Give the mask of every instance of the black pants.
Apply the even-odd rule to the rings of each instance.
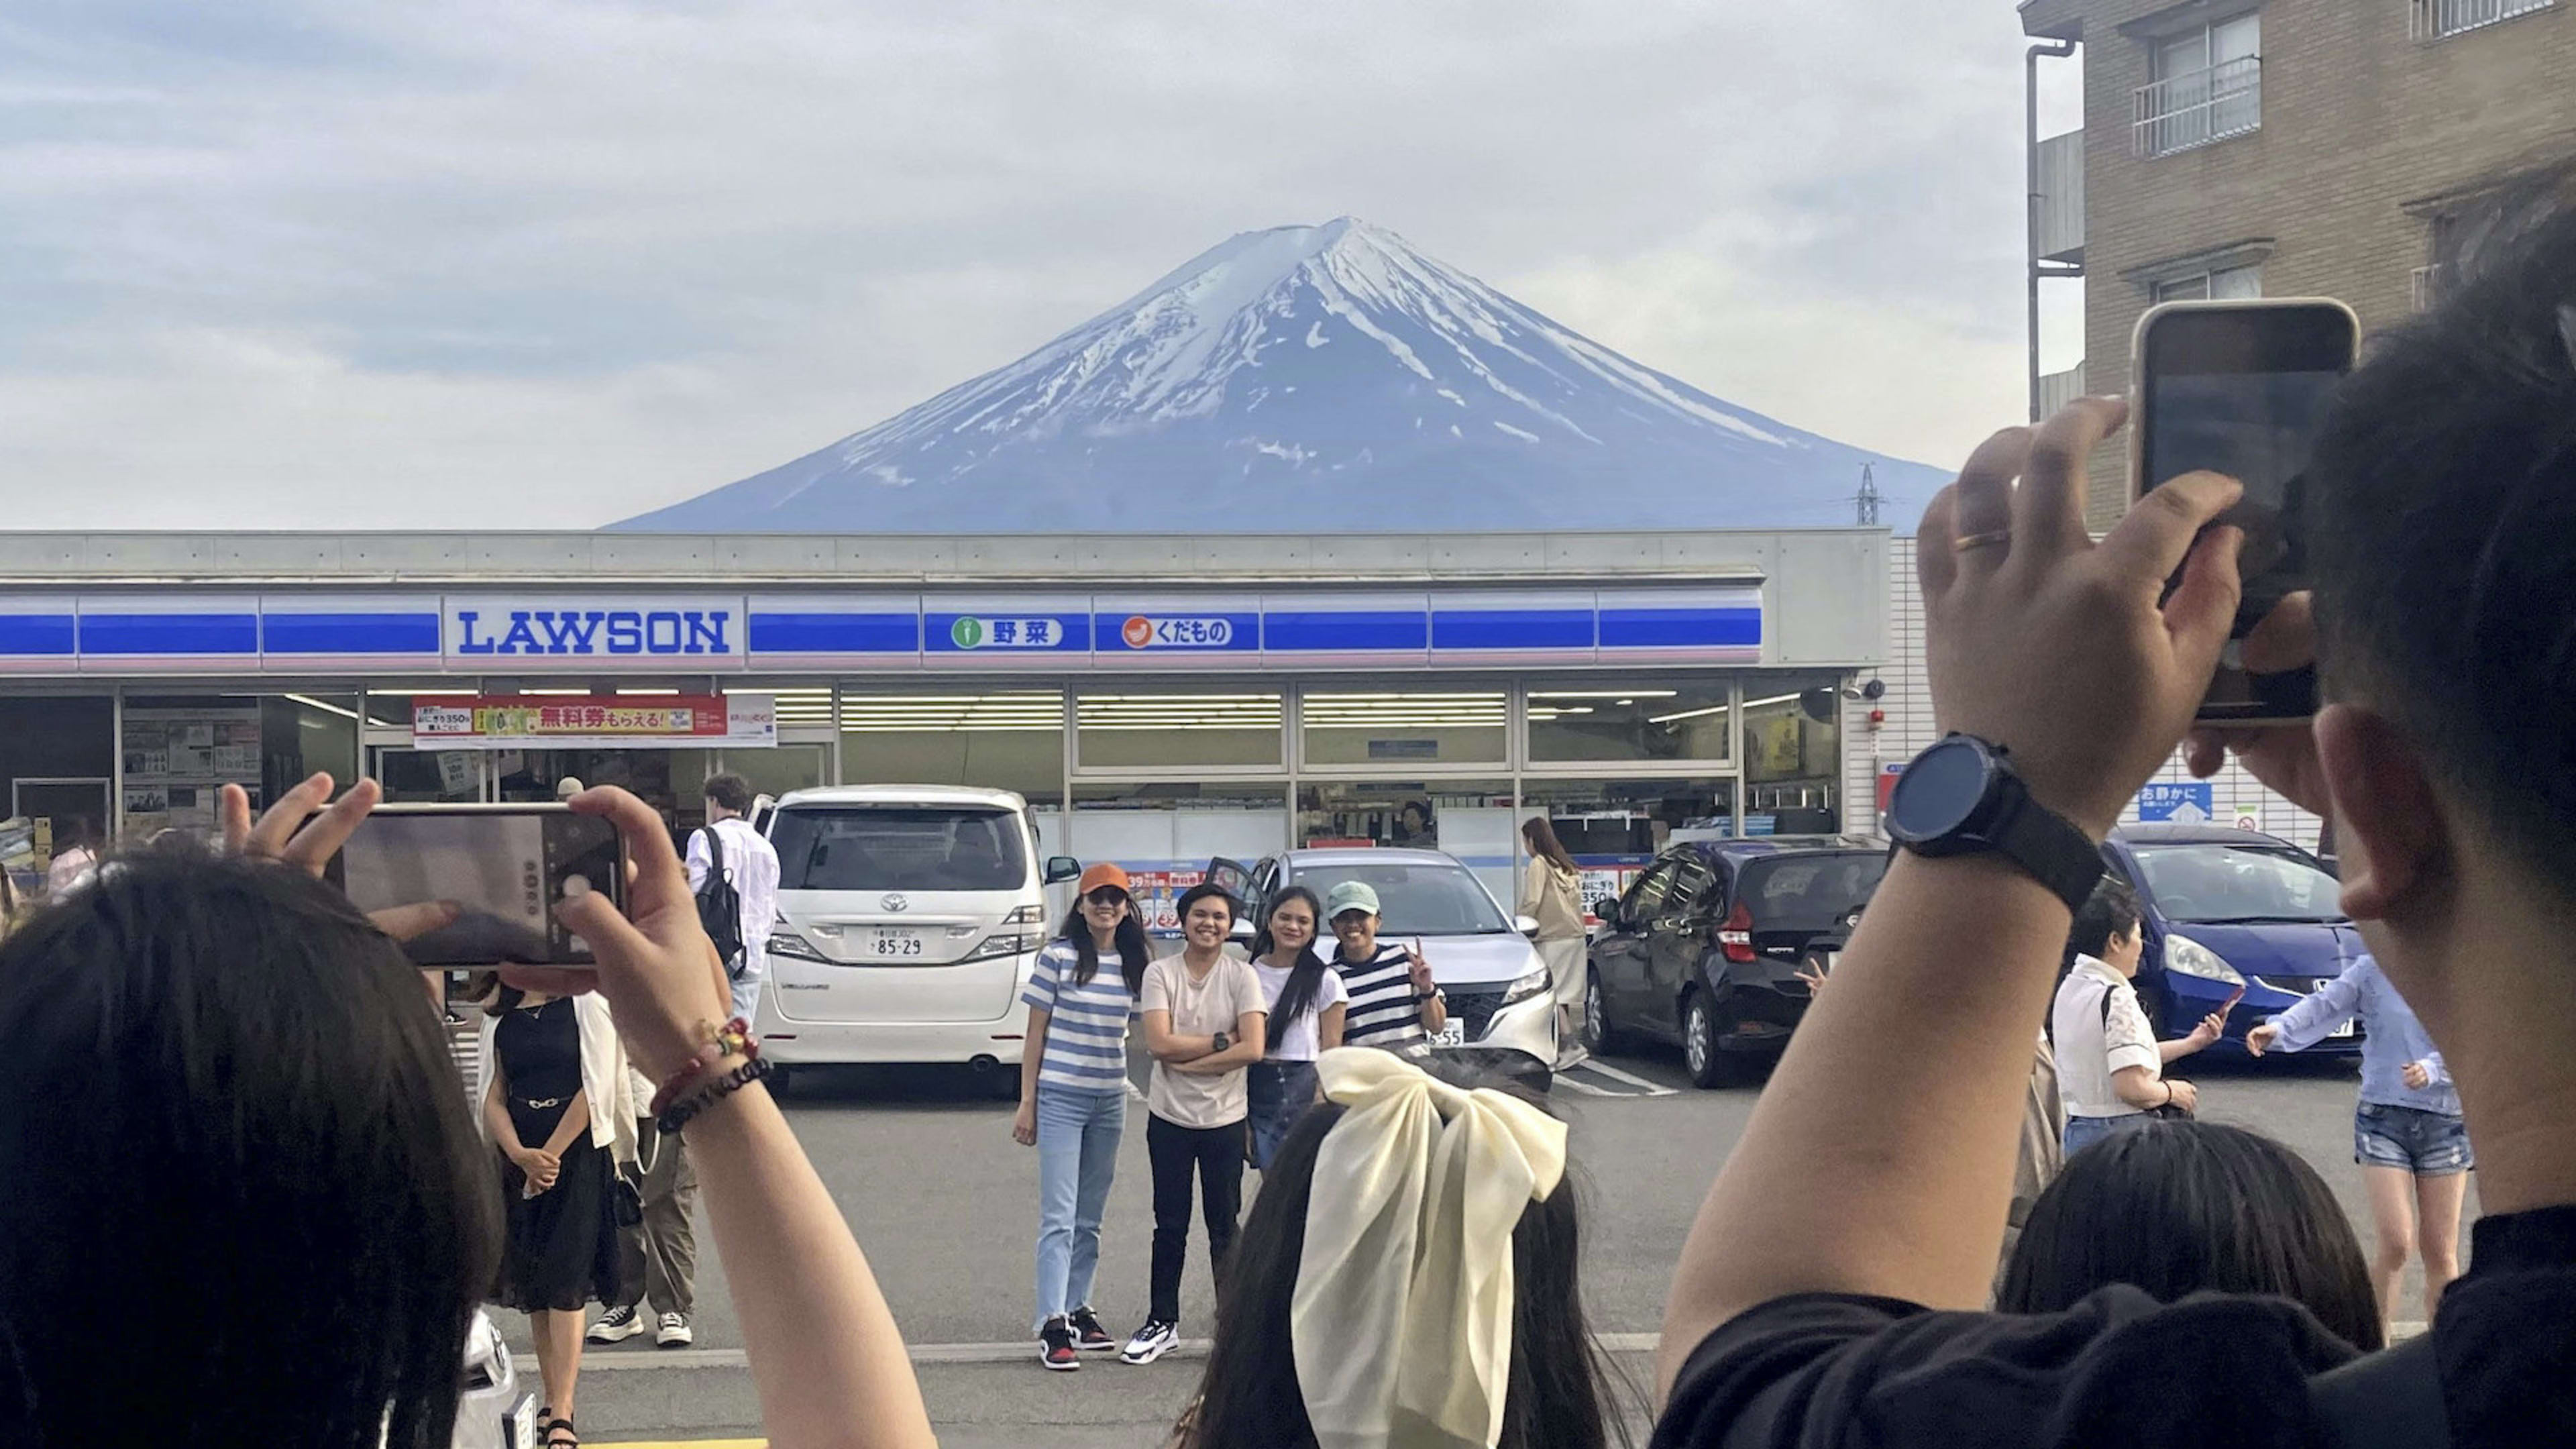
[[[1195,1174],[1204,1212],[1212,1272],[1221,1286],[1238,1223],[1246,1125],[1240,1122],[1206,1130],[1185,1127],[1149,1114],[1147,1142],[1153,1181],[1154,1229],[1151,1262],[1150,1319],[1177,1323]]]

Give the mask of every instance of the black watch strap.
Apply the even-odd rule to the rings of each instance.
[[[2034,800],[2018,776],[2007,773],[1996,799],[1994,814],[1979,832],[1994,849],[2021,867],[2066,903],[2070,911],[2080,910],[2105,874],[2099,847],[2084,831]]]

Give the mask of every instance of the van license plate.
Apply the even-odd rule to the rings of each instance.
[[[918,931],[909,929],[891,929],[881,928],[873,932],[868,950],[870,957],[893,959],[919,957],[924,953],[924,943]]]
[[[1463,1022],[1453,1019],[1444,1026],[1441,1031],[1431,1035],[1429,1039],[1431,1047],[1444,1049],[1462,1047],[1464,1043],[1464,1033]]]

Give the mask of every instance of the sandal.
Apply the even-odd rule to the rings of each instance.
[[[567,1418],[556,1418],[542,1424],[543,1436],[541,1442],[543,1449],[578,1449],[581,1443],[572,1421]]]

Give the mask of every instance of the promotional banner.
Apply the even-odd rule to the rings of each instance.
[[[414,745],[423,750],[554,748],[687,748],[768,747],[777,744],[773,697],[766,694],[731,694],[720,696],[665,696],[633,699],[547,698],[512,696],[422,699],[414,707]]]

